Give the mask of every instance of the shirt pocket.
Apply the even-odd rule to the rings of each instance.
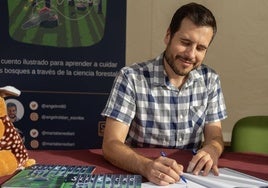
[[[199,106],[191,106],[189,110],[189,119],[190,127],[201,128],[202,130],[205,122],[206,112],[206,106],[201,105]],[[194,127],[197,126],[199,127]]]

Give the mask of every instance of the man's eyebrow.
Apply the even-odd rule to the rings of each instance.
[[[194,42],[189,39],[181,37],[180,40],[189,42],[193,43]]]

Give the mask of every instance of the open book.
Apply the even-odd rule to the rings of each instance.
[[[171,188],[174,187],[179,188],[179,187],[200,188],[261,188],[268,187],[268,182],[264,180],[233,170],[228,168],[220,168],[219,171],[220,175],[215,177],[212,173],[207,176],[196,176],[192,174],[188,173],[184,173],[183,175],[187,180],[187,184],[182,181],[174,184],[170,184],[170,185],[165,187]],[[142,184],[142,188],[147,188],[160,187],[148,182]]]

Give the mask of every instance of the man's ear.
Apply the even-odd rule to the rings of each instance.
[[[167,29],[167,30],[164,40],[164,42],[167,46],[170,41],[171,36],[170,35],[170,29]]]

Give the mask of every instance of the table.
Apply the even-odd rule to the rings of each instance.
[[[90,149],[86,150],[28,150],[30,158],[34,158],[39,164],[48,164],[71,165],[95,165],[96,167],[95,174],[106,173],[120,174],[124,174],[129,173],[112,165],[103,158],[102,151],[101,149]],[[219,160],[219,167],[227,167],[268,181],[268,155],[257,154],[253,153],[244,153],[224,152]],[[174,159],[179,163],[183,165],[186,170],[188,164],[192,157],[191,151],[183,150],[172,149],[148,148],[138,148],[134,150],[146,156],[151,158],[155,158],[159,157],[161,151],[166,152],[167,156]],[[5,181],[12,176],[5,176],[0,178],[0,185]]]

